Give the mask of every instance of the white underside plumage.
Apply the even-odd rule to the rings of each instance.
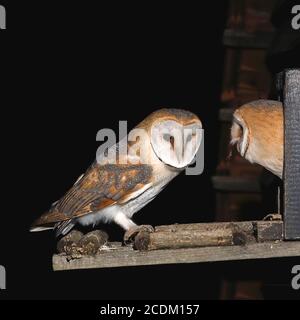
[[[116,204],[105,208],[97,212],[88,214],[82,217],[76,219],[76,221],[85,226],[90,225],[94,226],[100,223],[107,223],[114,222],[121,226],[125,231],[136,224],[131,220],[131,219],[134,214],[140,210],[155,198],[157,195],[179,172],[174,172],[154,186],[150,184],[147,185],[142,189],[132,195],[129,201],[122,205]]]

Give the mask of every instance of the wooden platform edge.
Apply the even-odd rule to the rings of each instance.
[[[196,263],[226,261],[256,259],[263,259],[289,257],[300,257],[300,241],[274,241],[276,242],[257,243],[241,246],[200,247],[196,248],[175,249],[147,251],[138,251],[134,250],[130,247],[122,247],[121,243],[117,243],[113,246],[102,251],[94,256],[86,256],[79,259],[68,260],[67,256],[63,254],[57,254],[53,255],[53,271],[85,269],[105,268],[156,265],[169,264]]]

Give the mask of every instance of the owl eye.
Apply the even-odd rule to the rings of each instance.
[[[173,149],[174,149],[174,137],[171,135],[166,133],[166,134],[163,135],[163,139],[168,142],[170,142]]]
[[[190,142],[192,139],[196,137],[196,133],[192,133],[188,135],[186,141],[186,142]]]
[[[197,135],[194,133],[192,134],[190,134],[187,139],[187,142],[190,142],[192,139],[193,138]]]

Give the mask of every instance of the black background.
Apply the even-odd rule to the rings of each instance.
[[[7,268],[7,291],[0,291],[0,298],[37,299],[53,298],[58,299],[86,299],[217,298],[220,278],[263,279],[271,283],[274,297],[293,295],[289,286],[291,268],[295,261],[288,259],[270,261],[182,265],[57,272],[51,271],[51,256],[55,249],[55,239],[52,232],[28,233],[29,225],[69,188],[93,160],[99,143],[95,139],[97,131],[102,128],[118,129],[118,120],[127,120],[130,129],[153,111],[163,106],[186,108],[196,113],[203,121],[205,132],[205,172],[200,176],[179,176],[152,202],[134,217],[136,222],[155,225],[187,222],[210,221],[214,220],[214,195],[210,180],[217,164],[218,148],[218,111],[221,86],[224,54],[222,39],[226,16],[227,1],[203,1],[196,6],[185,4],[164,6],[138,2],[113,3],[109,6],[88,2],[63,1],[55,3],[27,2],[15,5],[1,1],[7,7],[7,31],[1,31],[1,141],[2,175],[0,264]],[[101,226],[114,239],[122,239],[122,231],[115,225]]]

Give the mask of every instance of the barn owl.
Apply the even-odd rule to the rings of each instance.
[[[145,133],[142,141],[144,161],[140,161],[142,157],[140,150],[136,152],[131,152],[139,139],[128,141],[126,154],[118,154],[116,164],[95,161],[88,169],[75,183],[67,193],[33,224],[31,231],[40,231],[48,229],[56,229],[56,236],[65,235],[77,224],[94,226],[100,222],[114,222],[125,230],[124,240],[130,238],[139,228],[132,220],[133,214],[141,209],[157,196],[167,184],[193,161],[200,146],[201,138],[196,132],[201,131],[202,125],[198,117],[191,112],[179,109],[168,109],[164,108],[152,113],[134,128]],[[115,150],[119,149],[118,143]]]
[[[261,165],[282,179],[283,163],[283,144],[284,140],[283,125],[283,110],[282,105],[279,101],[265,100],[258,100],[246,104],[237,109],[233,115],[233,123],[231,129],[231,144],[236,145],[239,153],[249,161],[252,163],[256,163]]]

